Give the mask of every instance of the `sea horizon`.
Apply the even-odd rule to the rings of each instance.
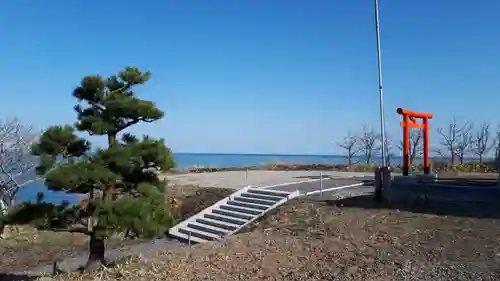
[[[203,166],[204,167],[224,168],[250,166],[255,166],[274,163],[301,164],[347,164],[348,158],[346,155],[338,154],[307,154],[253,153],[219,153],[197,152],[176,152],[172,154],[177,162],[177,168],[186,168]],[[403,156],[399,153],[390,157],[388,164],[393,165],[402,164],[403,160]],[[365,163],[367,158],[362,155],[356,155],[350,159],[355,163]],[[374,155],[371,160],[371,164],[381,164],[383,158],[379,155]],[[437,155],[430,155],[430,159],[445,159],[444,157]],[[488,155],[483,158],[484,162],[492,160],[495,158]],[[465,157],[464,161],[473,161],[478,159],[473,157]],[[417,157],[414,161],[419,162],[423,161],[423,157]]]
[[[225,168],[234,167],[255,166],[273,163],[306,164],[342,164],[347,163],[347,157],[343,155],[309,154],[281,154],[259,153],[204,153],[182,152],[180,153],[173,153],[174,159],[176,160],[178,168],[187,168],[200,166],[204,167]],[[357,162],[366,160],[363,156],[354,156],[352,160]],[[380,163],[382,158],[376,155],[372,160],[373,163]],[[397,162],[403,158],[396,156],[391,158]]]

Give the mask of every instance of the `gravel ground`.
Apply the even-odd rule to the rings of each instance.
[[[335,202],[317,202],[297,200],[268,214],[260,221],[245,229],[246,233],[239,234],[217,243],[207,243],[189,248],[179,248],[160,252],[154,257],[131,257],[117,267],[86,275],[69,274],[46,279],[55,281],[100,280],[126,280],[134,281],[151,280],[184,281],[209,280],[285,280],[289,281],[350,280],[383,281],[432,280],[444,281],[455,280],[499,280],[500,236],[500,220],[433,215],[371,207],[340,207],[343,200]]]
[[[190,195],[171,194],[173,199],[179,201],[173,203],[177,206],[175,215],[180,219],[190,216],[196,212],[210,205],[231,192],[229,189],[216,189],[212,191],[202,188],[185,187],[176,189],[178,193]],[[131,255],[139,255],[146,259],[153,258],[157,252],[172,250],[186,245],[180,243],[175,240],[165,239],[158,239],[153,241],[149,241],[121,247],[116,249],[108,249],[107,254],[108,260],[115,260],[121,257]],[[352,196],[356,196],[368,194],[374,189],[360,187],[358,188],[351,188],[335,192],[327,192],[323,194],[323,197],[319,196],[313,196],[312,199],[323,200],[328,199],[335,200]],[[84,252],[82,254],[59,260],[57,264],[58,269],[66,272],[73,271],[86,262],[87,256],[85,249],[87,245],[83,244],[79,250]],[[15,274],[19,276],[35,276],[51,274],[53,270],[53,263],[46,263],[28,270],[17,271]],[[175,199],[176,198],[182,198],[182,200]],[[198,206],[193,209],[193,205]]]
[[[151,258],[155,256],[158,251],[166,251],[184,246],[181,243],[175,240],[167,239],[157,239],[155,240],[137,244],[117,249],[107,250],[107,260],[115,260],[124,256],[133,255],[140,255],[146,258]],[[75,257],[64,259],[58,262],[57,266],[59,270],[66,272],[77,270],[78,268],[86,263],[88,255],[86,253]],[[17,275],[26,275],[35,276],[52,274],[53,268],[53,264],[45,264],[31,269],[14,273]]]
[[[500,221],[489,219],[464,218],[416,214],[414,210],[397,212],[357,202],[348,198],[370,198],[374,187],[356,187],[311,196],[307,203],[301,200],[287,205],[265,216],[262,221],[247,228],[247,233],[235,236],[222,243],[213,243],[197,246],[186,250],[178,242],[164,239],[128,246],[122,249],[109,251],[110,259],[131,254],[140,256],[127,261],[117,268],[109,269],[99,273],[100,280],[323,280],[499,280],[499,265],[490,261],[500,262]],[[224,193],[209,191],[209,199],[203,200],[198,188],[192,188],[182,191],[190,194],[174,204],[178,205],[179,217],[192,215],[193,204],[200,210],[232,191],[221,187],[240,188],[246,185],[267,185],[308,180],[320,176],[318,171],[250,171],[245,183],[245,172],[220,172],[169,176],[170,185],[188,184],[200,187],[213,186]],[[86,261],[86,254],[60,262],[59,267],[64,270],[73,269]],[[54,280],[95,280],[96,276],[62,275]],[[371,173],[325,172],[325,174],[336,177],[371,175]],[[44,265],[25,272],[30,274],[52,272],[52,265]],[[7,279],[0,276],[0,280],[30,280],[25,274],[26,279]],[[332,202],[337,200],[334,206],[324,200]]]

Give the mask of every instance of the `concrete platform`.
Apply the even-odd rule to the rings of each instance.
[[[318,181],[321,174],[325,177],[358,177],[367,176],[373,178],[373,173],[338,172],[334,171],[248,171],[248,174],[244,171],[228,171],[226,172],[194,173],[175,175],[171,175],[167,177],[169,184],[174,185],[192,185],[202,187],[215,187],[239,189],[249,185],[257,187],[275,185],[282,185]],[[304,189],[308,189],[306,186]]]
[[[332,191],[343,189],[343,187],[354,187],[366,184],[371,184],[373,181],[373,177],[364,177],[342,178],[327,178],[322,180],[305,182],[296,184],[287,185],[271,187],[269,189],[277,190],[290,191],[299,190],[299,192],[303,194],[315,192],[318,192],[322,190],[326,190],[328,192],[334,192]]]

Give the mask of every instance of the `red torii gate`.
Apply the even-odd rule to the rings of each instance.
[[[429,113],[417,112],[406,110],[401,108],[397,108],[397,113],[403,116],[403,120],[400,124],[403,128],[403,175],[405,176],[409,175],[410,150],[409,149],[409,128],[417,128],[422,129],[423,133],[423,142],[424,174],[430,174],[429,155],[429,119],[433,119],[433,115]],[[416,118],[422,119],[422,123],[418,124]]]

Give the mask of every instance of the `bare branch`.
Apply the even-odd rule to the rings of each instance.
[[[422,142],[423,138],[423,134],[422,130],[418,130],[414,129],[416,130],[410,130],[409,135],[409,137],[410,163],[408,164],[412,165],[415,159],[418,157],[422,156],[423,152],[423,147]],[[398,148],[402,153],[403,151],[403,141],[400,141]]]
[[[33,181],[36,177],[34,170],[36,166],[36,158],[31,153],[31,145],[35,142],[39,135],[31,126],[24,125],[18,118],[8,118],[4,120],[0,120],[0,192],[4,205],[8,208],[12,206],[14,198],[20,188]],[[7,210],[1,209],[0,213],[3,213]]]
[[[349,168],[353,163],[353,157],[355,157],[360,151],[359,146],[357,145],[359,140],[357,137],[353,136],[349,133],[348,135],[343,138],[342,142],[338,142],[337,145],[345,150],[346,150],[346,159],[347,157]]]
[[[495,161],[499,162],[500,160],[500,126],[498,126],[497,131],[495,135],[494,141],[491,147],[495,149]]]
[[[455,118],[453,118],[453,122],[448,125],[446,131],[442,128],[438,128],[437,132],[441,137],[440,144],[443,148],[435,152],[444,157],[449,157],[452,165],[455,163],[455,158],[457,155],[457,147],[461,141],[461,139],[463,144],[462,132],[470,130],[470,126],[467,122],[462,126],[458,125]]]
[[[391,163],[391,160],[394,156],[394,147],[392,139],[388,136],[387,135],[385,139],[386,153],[386,162],[390,167]],[[381,147],[375,151],[380,152],[381,152]]]
[[[489,123],[482,123],[479,128],[475,133],[475,136],[472,138],[471,151],[474,155],[478,157],[480,163],[483,163],[483,158],[484,156],[492,147],[489,142],[490,142],[490,127]]]
[[[80,233],[88,235],[92,234],[91,233],[91,231],[89,231],[87,226],[83,225],[73,225],[63,228],[56,228],[44,227],[40,227],[41,230],[46,230],[56,232],[65,232],[76,233]]]
[[[372,129],[368,129],[367,127],[363,125],[363,130],[360,136],[357,137],[358,141],[357,142],[357,146],[360,152],[364,156],[366,165],[372,164],[373,157],[380,149],[379,141],[381,137],[379,133],[378,133]]]
[[[473,142],[472,141],[472,130],[473,126],[472,123],[470,123],[466,122],[462,128],[461,126],[461,129],[457,138],[455,150],[455,154],[459,160],[461,165],[462,164],[464,163],[464,159],[466,155],[470,150]]]

